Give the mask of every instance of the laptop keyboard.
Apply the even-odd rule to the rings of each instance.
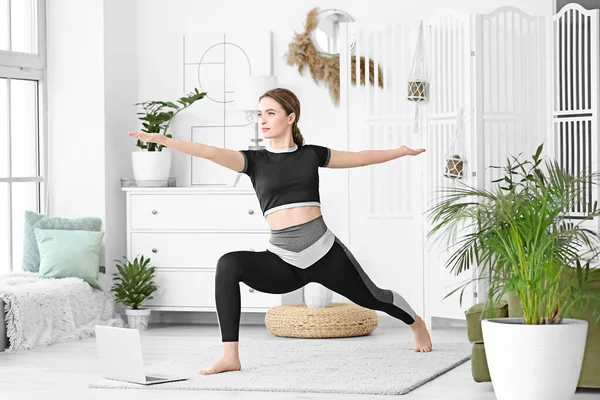
[[[156,377],[146,376],[146,381],[151,382],[151,381],[155,381],[164,380],[164,378],[160,378]]]

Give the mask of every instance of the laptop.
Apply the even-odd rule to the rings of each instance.
[[[139,331],[134,329],[111,327],[96,325],[95,330],[97,348],[100,360],[103,378],[147,385],[186,380],[189,378],[153,374],[152,376],[147,376],[145,372]]]

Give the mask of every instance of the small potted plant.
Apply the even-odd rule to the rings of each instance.
[[[149,133],[161,133],[170,138],[173,136],[167,131],[175,116],[205,96],[207,92],[199,92],[197,88],[194,91],[180,98],[176,102],[164,101],[147,101],[134,104],[142,107],[143,111],[138,112],[138,117],[142,122],[142,131]],[[171,165],[171,151],[162,151],[165,146],[157,143],[145,143],[138,139],[136,145],[140,150],[132,152],[132,164],[134,176],[137,181],[167,181],[169,177]]]
[[[114,274],[112,291],[115,293],[115,299],[117,303],[123,304],[126,308],[126,312],[129,327],[138,330],[146,330],[151,310],[147,308],[140,308],[145,301],[153,298],[152,295],[158,288],[154,282],[155,267],[151,266],[150,262],[150,258],[145,259],[142,255],[138,260],[137,256],[132,262],[126,259],[123,263],[117,263],[116,267],[119,272]]]

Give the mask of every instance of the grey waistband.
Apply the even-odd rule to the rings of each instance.
[[[331,248],[335,241],[335,235],[328,229],[323,220],[322,216],[311,221],[279,230],[272,230],[267,250],[277,255],[283,260],[290,264],[300,268],[308,268],[324,256]]]
[[[328,229],[322,215],[317,218],[302,224],[292,226],[278,230],[271,230],[271,235],[269,241],[271,244],[288,251],[299,252],[309,247],[322,237]]]

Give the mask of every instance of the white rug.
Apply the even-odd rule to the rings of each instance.
[[[148,373],[179,375],[190,377],[185,381],[147,386],[109,380],[101,380],[88,386],[94,388],[108,388],[164,390],[197,390],[293,392],[399,395],[405,394],[470,359],[472,345],[468,343],[434,343],[434,350],[429,353],[417,353],[413,351],[413,344],[406,342],[395,343],[381,339],[375,340],[366,337],[342,339],[292,339],[278,338],[271,340],[254,340],[240,343],[241,371],[205,376],[197,374],[199,370],[211,365],[221,354],[221,344],[209,347],[204,351],[179,360],[170,360],[148,367]]]

